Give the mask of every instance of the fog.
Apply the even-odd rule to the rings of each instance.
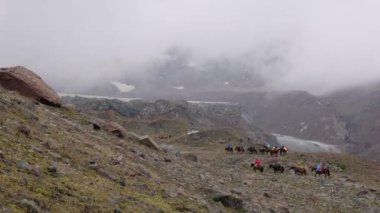
[[[284,90],[292,89],[309,91],[315,94],[320,94],[341,88],[374,82],[380,80],[380,15],[378,11],[380,4],[379,0],[354,1],[346,0],[324,1],[306,1],[208,0],[84,0],[32,0],[0,0],[0,67],[23,65],[37,72],[55,88],[60,91],[76,91],[92,87],[105,81],[118,81],[127,82],[131,79],[153,79],[162,66],[170,57],[177,57],[167,53],[174,48],[184,55],[181,63],[185,61],[191,69],[187,69],[186,76],[193,72],[201,75],[212,67],[212,71],[205,76],[217,75],[218,69],[227,63],[230,68],[222,75],[227,77],[243,73],[252,74],[250,80],[257,81],[250,86],[267,89]],[[184,86],[179,77],[171,81],[175,87]]]

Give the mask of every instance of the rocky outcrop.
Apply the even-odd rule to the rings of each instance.
[[[140,136],[133,132],[128,132],[127,135],[127,139],[134,142],[145,146],[151,149],[156,150],[161,150],[158,144],[152,139],[148,136]]]
[[[107,122],[104,126],[103,128],[108,132],[120,138],[124,138],[126,133],[126,132],[125,128],[118,124],[119,123],[113,122]]]
[[[159,146],[150,138],[147,136],[142,136],[141,138],[140,136],[139,143],[148,147],[154,150],[159,150]]]
[[[32,71],[24,67],[20,66],[8,68],[0,68],[0,85],[6,89],[10,90],[17,91],[22,95],[26,97],[32,98],[44,104],[57,107],[61,106],[61,102],[59,97],[57,93],[44,82],[41,77],[36,74]]]
[[[211,189],[206,189],[206,190],[210,195],[210,196],[213,200],[217,202],[221,202],[223,206],[234,209],[239,211],[243,211],[244,207],[244,203],[242,199],[223,191],[215,189]]]
[[[195,154],[187,152],[183,153],[181,153],[181,156],[185,159],[195,162],[198,162],[198,158]]]

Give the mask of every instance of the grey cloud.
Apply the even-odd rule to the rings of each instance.
[[[276,89],[303,89],[316,93],[327,92],[338,88],[361,84],[380,79],[380,61],[378,57],[380,49],[380,16],[377,11],[380,5],[378,0],[358,1],[349,0],[325,1],[263,1],[243,0],[239,1],[221,0],[149,0],[84,0],[80,1],[72,0],[59,1],[55,0],[0,0],[0,66],[23,65],[35,70],[56,87],[61,90],[78,90],[84,87],[90,87],[100,81],[107,81],[120,78],[127,79],[132,76],[144,77],[152,71],[153,64],[166,60],[167,52],[171,47],[180,46],[187,50],[192,63],[199,66],[196,71],[203,71],[209,62],[225,60],[239,64],[244,64],[246,70],[253,72],[252,76],[265,79],[265,87]],[[238,64],[230,70],[239,69]]]

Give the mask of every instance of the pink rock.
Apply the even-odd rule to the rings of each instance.
[[[4,88],[8,90],[17,91],[22,95],[26,97],[32,98],[44,104],[52,106],[60,107],[61,103],[60,98],[57,93],[44,82],[41,77],[36,74],[32,71],[24,67],[20,66],[8,68],[0,68],[0,85]]]

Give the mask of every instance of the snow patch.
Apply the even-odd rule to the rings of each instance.
[[[239,105],[237,104],[236,104],[228,102],[218,102],[202,101],[185,101],[192,104],[214,104],[229,105]]]
[[[187,135],[190,135],[197,134],[201,131],[197,130],[188,130]]]
[[[115,87],[117,87],[120,92],[124,93],[128,93],[134,90],[135,88],[135,86],[133,85],[129,85],[127,84],[114,81],[110,83],[112,83]]]
[[[308,124],[306,124],[300,129],[300,133],[301,133],[307,130],[308,128]]]
[[[321,105],[319,106],[324,107],[324,104],[319,101],[316,101],[318,105]]]
[[[80,97],[92,99],[100,99],[115,100],[113,99],[119,100],[124,102],[128,102],[134,100],[142,100],[139,98],[126,98],[118,97],[100,96],[91,95],[75,94],[59,93],[57,94],[61,97]]]
[[[225,85],[229,85],[230,83],[226,81],[224,83]]]
[[[280,145],[286,145],[290,148],[288,149],[291,150],[303,152],[332,152],[341,153],[341,150],[336,147],[337,146],[326,144],[321,142],[309,140],[306,140],[290,136],[272,133],[277,139]]]
[[[175,86],[172,88],[179,90],[184,90],[186,88],[183,86]]]

